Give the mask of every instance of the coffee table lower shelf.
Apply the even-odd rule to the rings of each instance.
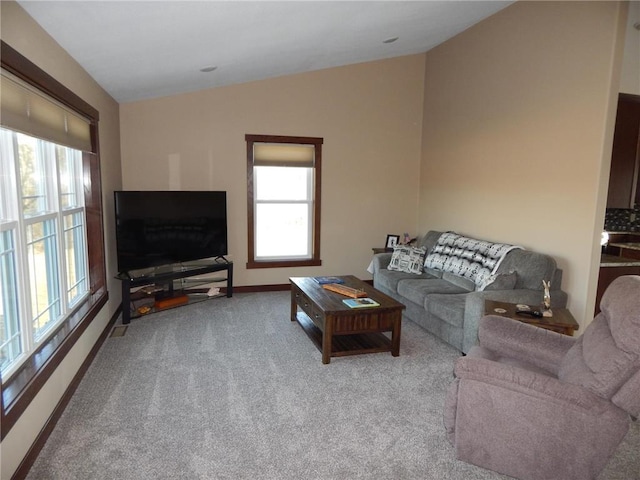
[[[334,357],[363,354],[365,353],[392,352],[392,340],[382,333],[374,332],[368,332],[366,333],[354,333],[342,335],[334,335],[332,338],[332,344],[330,356]],[[298,311],[296,317],[297,321],[321,353],[323,352],[322,343],[323,333],[312,321],[306,313]]]

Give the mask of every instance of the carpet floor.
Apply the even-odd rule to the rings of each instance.
[[[246,479],[291,480],[314,479],[504,479],[509,478],[456,460],[445,434],[442,417],[445,392],[452,379],[453,363],[460,353],[405,319],[399,358],[386,353],[334,358],[324,366],[319,352],[296,322],[289,322],[289,292],[240,294],[169,310],[132,321],[123,337],[108,337],[27,476],[30,480]],[[599,479],[640,479],[640,425],[636,422]]]

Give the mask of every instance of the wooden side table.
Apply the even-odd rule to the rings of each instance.
[[[376,247],[372,247],[372,250],[374,254],[385,253],[391,253],[395,250],[392,248]]]
[[[516,313],[516,304],[509,303],[490,300],[485,300],[485,315],[496,315],[506,317],[539,327],[557,332],[565,335],[572,336],[575,330],[579,329],[579,325],[568,309],[564,308],[552,308],[553,317],[533,317],[525,315],[520,315]],[[531,306],[532,311],[539,308]]]

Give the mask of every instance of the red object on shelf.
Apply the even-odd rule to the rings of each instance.
[[[155,305],[155,309],[163,309],[185,304],[188,303],[189,299],[187,295],[183,295],[164,299],[156,300]]]

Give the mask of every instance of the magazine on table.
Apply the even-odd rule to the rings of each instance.
[[[344,303],[351,308],[361,308],[376,307],[381,305],[372,299],[367,297],[357,298],[344,299],[343,302]]]

